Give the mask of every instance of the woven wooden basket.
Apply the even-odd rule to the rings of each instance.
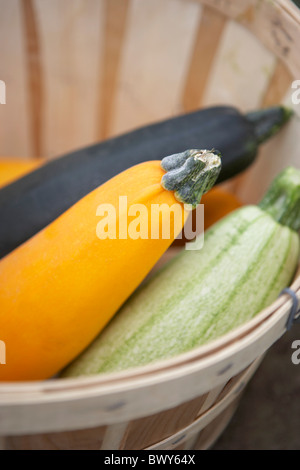
[[[282,102],[294,107],[296,115],[284,131],[263,147],[256,163],[244,174],[230,182],[230,186],[244,202],[256,202],[277,172],[288,164],[299,166],[300,127],[299,123],[300,105],[292,104],[292,82],[300,77],[300,13],[290,1],[246,0],[77,0],[68,3],[56,0],[0,0],[0,36],[1,48],[0,77],[7,84],[7,104],[0,107],[0,154],[48,158],[142,125],[212,104],[232,104],[245,111]],[[284,333],[291,306],[291,299],[285,294],[248,323],[214,342],[172,359],[122,373],[82,378],[0,385],[0,448],[11,449],[203,449],[210,447],[223,430],[234,412],[243,389],[255,371],[268,348]],[[300,298],[300,277],[296,276],[292,288]]]

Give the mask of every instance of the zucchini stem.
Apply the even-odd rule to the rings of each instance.
[[[162,159],[161,166],[167,173],[163,175],[161,183],[164,189],[174,191],[175,196],[178,201],[185,204],[190,204],[194,209],[200,202],[202,195],[212,188],[218,178],[221,168],[221,158],[219,152],[212,150],[201,150],[191,149],[181,153],[171,155]]]
[[[293,167],[287,167],[274,179],[265,195],[259,205],[259,207],[269,214],[278,222],[283,225],[287,226],[293,230],[298,231],[300,228],[300,170]]]

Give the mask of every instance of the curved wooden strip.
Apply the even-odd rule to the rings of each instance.
[[[205,6],[202,10],[197,33],[189,66],[183,95],[183,107],[185,112],[190,112],[198,109],[201,104],[203,95],[210,75],[212,65],[214,61],[216,52],[220,42],[226,21],[224,16],[215,10]]]
[[[4,156],[27,157],[31,157],[33,152],[30,134],[30,123],[28,119],[30,102],[29,104],[26,62],[24,58],[24,36],[22,28],[22,18],[19,0],[0,0],[0,42],[1,46],[0,79],[6,84],[6,104],[0,104],[0,155]]]
[[[151,0],[151,2],[141,2],[137,0],[131,0],[130,9],[128,16],[126,38],[123,48],[121,64],[118,80],[111,132],[115,135],[177,114],[181,112],[181,96],[192,46],[195,37],[201,9],[200,5],[171,0]]]
[[[201,3],[214,8],[224,15],[233,18],[237,18],[244,14],[254,7],[254,5],[257,0],[240,0],[236,1],[228,0],[193,0],[196,2]]]
[[[284,100],[287,90],[290,89],[293,78],[286,66],[282,61],[278,60],[264,95],[261,101],[261,106],[266,107],[276,105]]]
[[[187,449],[206,450],[212,447],[213,445],[223,432],[232,418],[239,404],[243,392],[235,398],[221,413],[198,434],[194,443],[192,447],[187,447]]]
[[[249,366],[232,388],[229,393],[225,394],[224,397],[208,410],[199,416],[195,421],[171,436],[146,448],[145,450],[149,450],[153,449],[157,450],[166,449],[175,449],[179,441],[182,441],[190,437],[191,435],[199,432],[221,413],[242,391],[258,367],[262,359],[263,358],[258,358],[254,363]]]
[[[244,27],[237,22],[227,21],[222,37],[222,41],[216,53],[210,79],[203,98],[203,105],[207,106],[211,105],[228,104],[233,105],[235,102],[241,111],[247,112],[259,107],[260,103],[261,97],[267,87],[275,65],[276,60],[274,55],[265,47]]]
[[[45,157],[50,157],[66,153],[70,150],[94,143],[100,127],[98,110],[99,76],[102,72],[102,63],[104,23],[103,0],[73,0],[69,3],[58,0],[45,1],[41,0],[35,0],[35,10],[39,20],[40,38],[43,49],[42,53],[44,93],[45,97],[44,114],[43,144]]]
[[[43,76],[42,57],[36,12],[34,6],[33,0],[23,0],[20,4],[21,8],[24,28],[24,35],[27,71],[29,112],[30,134],[34,157],[41,158],[44,152],[43,145],[43,130],[44,108],[44,99]]]
[[[214,8],[226,16],[233,19],[247,27],[263,44],[284,61],[294,77],[297,78],[300,76],[300,56],[298,46],[300,38],[300,16],[299,9],[292,2],[284,0],[260,1],[262,0],[241,0],[237,1],[225,0],[194,0]]]
[[[104,31],[104,40],[102,59],[102,71],[100,71],[99,96],[99,104],[98,108],[99,116],[99,124],[98,139],[101,140],[109,137],[113,115],[115,98],[117,91],[117,83],[120,70],[120,63],[122,55],[125,38],[126,29],[126,25],[130,0],[105,0],[103,14],[105,18]]]

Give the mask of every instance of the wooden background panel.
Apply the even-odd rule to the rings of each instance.
[[[0,79],[4,81],[6,85],[6,104],[0,104],[0,156],[13,156],[28,157],[32,155],[32,150],[30,139],[30,129],[28,117],[29,107],[27,73],[27,62],[26,49],[22,34],[23,28],[23,22],[22,13],[19,0],[0,0]]]
[[[45,104],[43,120],[43,141],[42,152],[45,157],[54,156],[91,143],[95,141],[100,123],[97,108],[99,101],[101,68],[103,49],[104,13],[104,2],[100,0],[72,0],[72,2],[57,0],[35,0],[35,6],[39,29],[41,48],[43,72],[43,91]]]
[[[248,111],[259,106],[266,89],[276,63],[274,55],[267,50],[253,35],[240,25],[232,21],[228,21],[225,28],[220,45],[216,54],[214,63],[203,100],[203,106],[223,103],[237,105],[242,111]]]
[[[129,10],[127,28],[121,63],[121,68],[117,86],[117,94],[113,113],[112,134],[117,134],[147,123],[179,114],[183,111],[181,100],[184,83],[201,13],[201,5],[197,3],[182,2],[181,0],[153,0],[149,2],[142,2],[138,0],[132,0]]]

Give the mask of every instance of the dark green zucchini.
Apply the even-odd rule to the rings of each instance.
[[[222,169],[218,182],[224,181],[247,168],[253,161],[257,153],[258,145],[276,132],[287,121],[291,114],[289,110],[280,106],[254,112],[244,116],[235,108],[222,106],[209,108],[160,122],[79,150],[55,159],[0,190],[0,258],[7,254],[47,225],[85,195],[107,180],[129,167],[144,161],[161,159],[163,156],[181,152],[188,148],[218,149],[222,155]]]

